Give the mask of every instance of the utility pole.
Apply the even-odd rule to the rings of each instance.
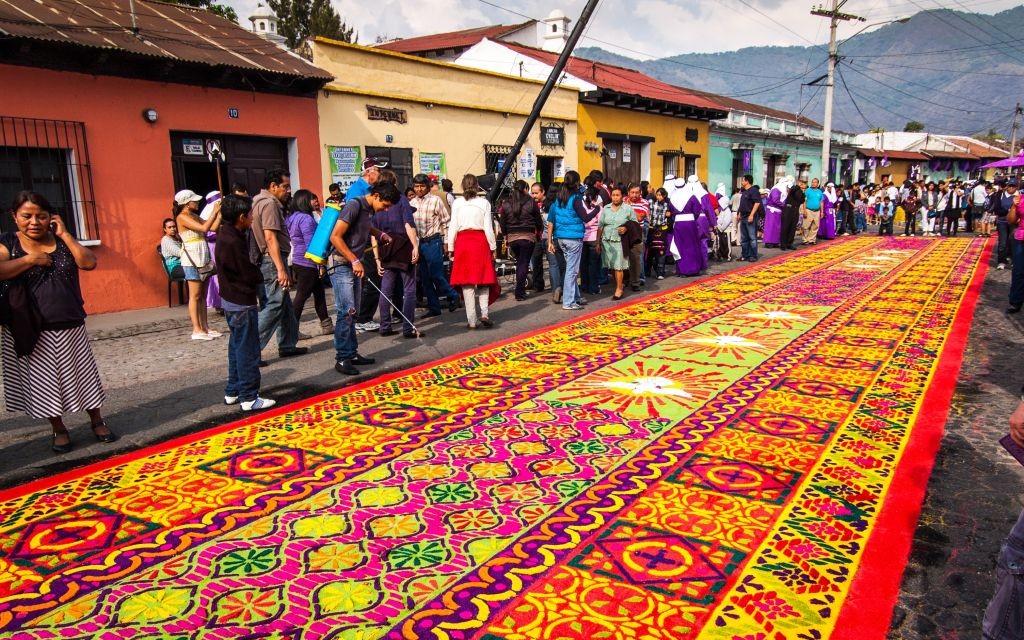
[[[488,195],[488,199],[492,204],[496,202],[499,193],[515,161],[532,128],[540,116],[541,111],[562,73],[572,52],[583,33],[598,4],[599,0],[588,0],[576,24],[570,34],[559,57],[553,66],[547,79],[536,99],[532,109],[517,139],[513,145],[503,164],[495,183]]]
[[[832,9],[828,10],[819,5],[811,11],[812,15],[830,18],[830,35],[825,106],[823,129],[821,180],[822,184],[828,182],[832,125],[832,114],[834,91],[834,75],[835,67],[839,60],[837,38],[837,27],[840,21],[849,21],[853,20],[864,22],[865,18],[849,14],[842,13],[838,10],[845,4],[847,0],[832,0]]]

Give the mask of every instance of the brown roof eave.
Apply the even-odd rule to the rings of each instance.
[[[209,87],[305,96],[317,91],[334,78],[325,72],[323,76],[308,76],[223,64],[211,64],[125,51],[121,49],[88,46],[43,40],[12,38],[0,40],[0,60],[4,64],[40,68],[93,75],[102,75]]]

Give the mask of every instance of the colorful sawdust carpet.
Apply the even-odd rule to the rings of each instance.
[[[0,494],[0,633],[19,638],[468,638],[500,640],[543,638],[883,638],[922,494],[941,431],[983,270],[984,241],[861,238],[793,254],[550,329],[128,456]]]

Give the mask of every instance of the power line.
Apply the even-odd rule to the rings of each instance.
[[[926,11],[928,12],[937,19],[951,27],[957,32],[963,32],[973,39],[983,44],[990,44],[975,35],[969,30],[964,30],[946,19],[946,17],[941,13],[946,10],[941,4],[937,4],[939,11],[928,10],[915,0],[909,0],[922,11]],[[1019,62],[1024,63],[1024,61],[1019,58],[1014,58]],[[1008,53],[1006,55],[1014,57]]]
[[[842,85],[847,94],[850,98],[852,104],[857,112],[864,121],[868,130],[875,128],[871,122],[867,118],[861,110],[848,86],[842,73],[841,66],[837,66],[836,70]]]
[[[848,65],[851,70],[891,90],[921,102],[929,104],[945,109],[969,114],[988,113],[993,113],[993,111],[973,110],[962,109],[957,107],[953,107],[928,100],[905,91],[895,86],[891,86],[861,71],[855,67]],[[892,76],[881,72],[876,69],[872,72],[887,76],[903,81],[896,76]]]
[[[825,45],[815,43],[790,28],[784,24],[776,20],[767,14],[763,12],[745,0],[737,0],[741,3],[756,13],[790,33],[814,47],[820,48]]]
[[[950,93],[946,91],[903,78],[888,73],[872,67],[869,71],[891,78],[932,91],[955,98],[962,99],[961,95]],[[994,108],[996,105],[987,104],[982,105]],[[972,111],[968,111],[968,113],[973,113],[977,110]],[[848,66],[853,66],[848,63]],[[870,65],[866,65],[865,66],[870,67]]]

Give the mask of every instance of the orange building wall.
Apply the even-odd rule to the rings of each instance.
[[[82,273],[81,281],[87,311],[92,314],[166,305],[166,275],[154,249],[161,236],[161,220],[169,216],[174,190],[171,160],[171,130],[293,138],[297,139],[299,186],[293,174],[293,190],[304,186],[318,192],[321,173],[316,99],[281,96],[52,71],[0,64],[0,75],[9,91],[0,115],[85,122],[101,246],[92,247],[98,258],[97,270]],[[140,114],[150,106],[159,112],[158,122],[149,125]],[[228,107],[239,108],[239,119],[228,118]],[[5,212],[10,203],[0,203]]]

